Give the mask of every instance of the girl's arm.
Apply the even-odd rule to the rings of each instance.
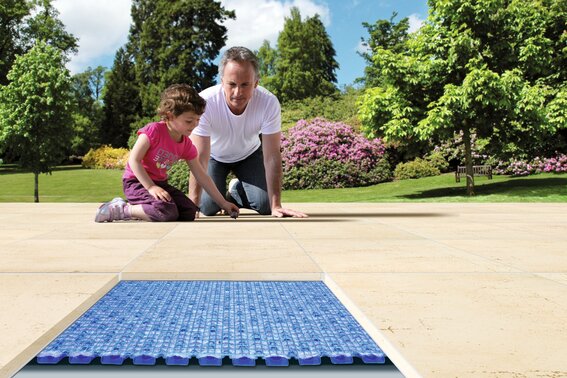
[[[239,208],[234,204],[226,200],[222,194],[219,191],[213,181],[208,175],[203,168],[198,158],[194,158],[194,159],[187,161],[190,171],[202,188],[206,190],[209,195],[213,198],[213,200],[229,214],[235,218],[239,213]]]
[[[150,142],[148,137],[144,134],[140,134],[130,153],[128,162],[130,167],[138,180],[148,191],[155,199],[166,201],[171,201],[171,197],[167,191],[155,184],[146,171],[142,164],[142,160],[146,154],[150,147]]]
[[[210,156],[210,137],[204,137],[192,134],[191,139],[198,152],[198,159],[202,167],[205,172],[207,171],[208,164]],[[191,170],[190,174],[189,187],[189,198],[199,207],[202,190],[201,186]]]

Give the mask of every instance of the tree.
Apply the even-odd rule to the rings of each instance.
[[[103,115],[102,92],[106,69],[101,66],[94,68],[88,67],[84,72],[74,75],[72,79],[73,86],[77,107],[73,116],[74,120],[74,134],[71,146],[71,154],[78,156],[84,155],[89,149],[98,145],[100,141],[100,132]]]
[[[38,41],[42,41],[57,48],[63,53],[65,57],[72,53],[77,53],[78,49],[78,39],[66,31],[63,23],[58,18],[59,12],[52,6],[52,0],[31,0],[30,2],[33,6],[34,16],[29,18],[22,29],[22,43],[26,52],[35,45]]]
[[[18,158],[20,165],[34,173],[34,200],[39,203],[38,177],[40,173],[50,173],[55,165],[61,162],[71,139],[73,98],[70,75],[65,66],[65,58],[61,51],[40,40],[27,54],[17,58],[8,76],[10,83],[0,89],[0,150]]]
[[[318,96],[326,96],[338,92],[335,85],[337,81],[335,71],[339,66],[335,58],[336,52],[323,24],[318,15],[302,20],[299,8],[293,7],[289,18],[285,20],[284,27],[278,38],[277,51],[275,58],[267,45],[261,55],[264,59],[269,58],[266,62],[261,61],[261,66],[273,65],[274,76],[265,80],[271,84],[267,87],[274,92],[282,102]]]
[[[32,6],[29,2],[18,0],[3,0],[0,4],[0,55],[2,58],[0,61],[0,85],[8,84],[6,76],[15,60],[15,55],[23,53],[23,47],[20,43],[22,37],[21,32],[24,18],[29,14]]]
[[[271,47],[269,41],[264,40],[262,45],[256,53],[257,59],[258,57],[259,66],[260,84],[265,87],[269,89],[273,89],[273,84],[272,82],[276,73],[275,68],[276,61],[277,57],[277,50]]]
[[[186,0],[173,2],[166,0],[134,0],[131,11],[133,22],[130,32],[129,41],[133,49],[135,64],[136,80],[139,85],[143,116],[154,116],[160,93],[168,86],[175,83],[186,83],[200,90],[214,84],[217,73],[217,67],[213,62],[226,42],[227,28],[221,23],[230,18],[234,18],[234,12],[225,10],[218,1],[202,0]]]
[[[114,147],[127,147],[129,137],[131,133],[132,126],[141,113],[141,104],[138,85],[136,79],[134,64],[132,54],[128,52],[128,47],[124,47],[119,49],[116,54],[112,69],[108,73],[104,90],[102,96],[104,104],[103,113],[104,111],[103,121],[101,127],[101,139],[103,144],[108,144]]]
[[[421,140],[446,139],[457,133],[462,134],[467,166],[467,194],[474,195],[471,148],[472,133],[485,140],[487,151],[502,154],[528,151],[559,131],[567,129],[566,90],[567,65],[564,48],[567,37],[564,31],[567,4],[559,0],[524,1],[516,0],[429,0],[430,14],[424,27],[410,36],[401,52],[378,46],[373,53],[373,67],[382,77],[378,85],[367,89],[360,106],[360,115],[367,135],[383,135],[388,139],[416,138]]]
[[[376,68],[373,64],[374,53],[379,48],[386,49],[397,54],[403,53],[408,36],[409,22],[408,17],[404,18],[397,23],[393,20],[398,16],[395,11],[389,20],[377,20],[374,25],[364,22],[361,24],[367,29],[369,36],[368,41],[361,37],[362,46],[366,48],[366,51],[359,53],[365,60],[368,64],[365,68],[365,77],[359,81],[364,82],[369,87],[380,85],[380,72],[376,72]]]

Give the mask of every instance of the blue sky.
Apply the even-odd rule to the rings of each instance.
[[[367,37],[366,29],[361,25],[364,21],[372,24],[379,19],[389,19],[395,10],[398,14],[398,18],[410,17],[410,27],[416,29],[427,16],[427,0],[241,0],[220,0],[225,8],[235,10],[237,19],[226,22],[228,30],[227,46],[241,45],[257,50],[265,39],[275,46],[278,34],[283,28],[284,19],[292,6],[298,7],[303,17],[319,14],[335,47],[340,68],[337,72],[338,86],[350,84],[357,78],[363,75],[365,62],[356,52],[360,47],[360,37]],[[59,10],[61,19],[69,31],[79,38],[79,53],[73,56],[68,66],[73,74],[84,71],[88,66],[95,67],[99,65],[111,68],[116,50],[126,42],[130,23],[130,0],[55,0],[53,4]]]

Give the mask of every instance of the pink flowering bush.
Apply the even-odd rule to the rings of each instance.
[[[391,176],[391,170],[385,154],[385,147],[380,139],[369,140],[346,124],[338,122],[330,122],[321,118],[316,118],[309,122],[301,120],[285,134],[282,134],[282,155],[284,175],[283,183],[284,189],[343,188],[370,185],[389,180]]]
[[[549,158],[543,158],[537,157],[530,161],[518,159],[512,159],[506,162],[500,162],[495,169],[495,173],[516,176],[525,176],[544,172],[557,173],[563,173],[567,172],[567,155],[563,154],[558,154],[557,156]]]

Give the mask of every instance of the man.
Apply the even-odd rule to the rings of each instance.
[[[193,130],[191,138],[198,151],[201,164],[205,167],[221,193],[225,193],[228,174],[232,171],[237,179],[230,182],[226,198],[242,208],[252,209],[263,215],[271,215],[277,217],[308,217],[304,213],[282,207],[281,198],[282,164],[280,147],[281,127],[281,110],[277,98],[263,87],[258,86],[259,75],[257,58],[249,49],[242,47],[231,47],[222,57],[219,66],[220,84],[206,89],[199,94],[207,101],[205,112],[202,116],[198,127]],[[190,185],[190,198],[196,204],[200,204],[201,212],[205,215],[214,215],[221,209],[206,192],[202,194],[202,189],[191,174]]]

